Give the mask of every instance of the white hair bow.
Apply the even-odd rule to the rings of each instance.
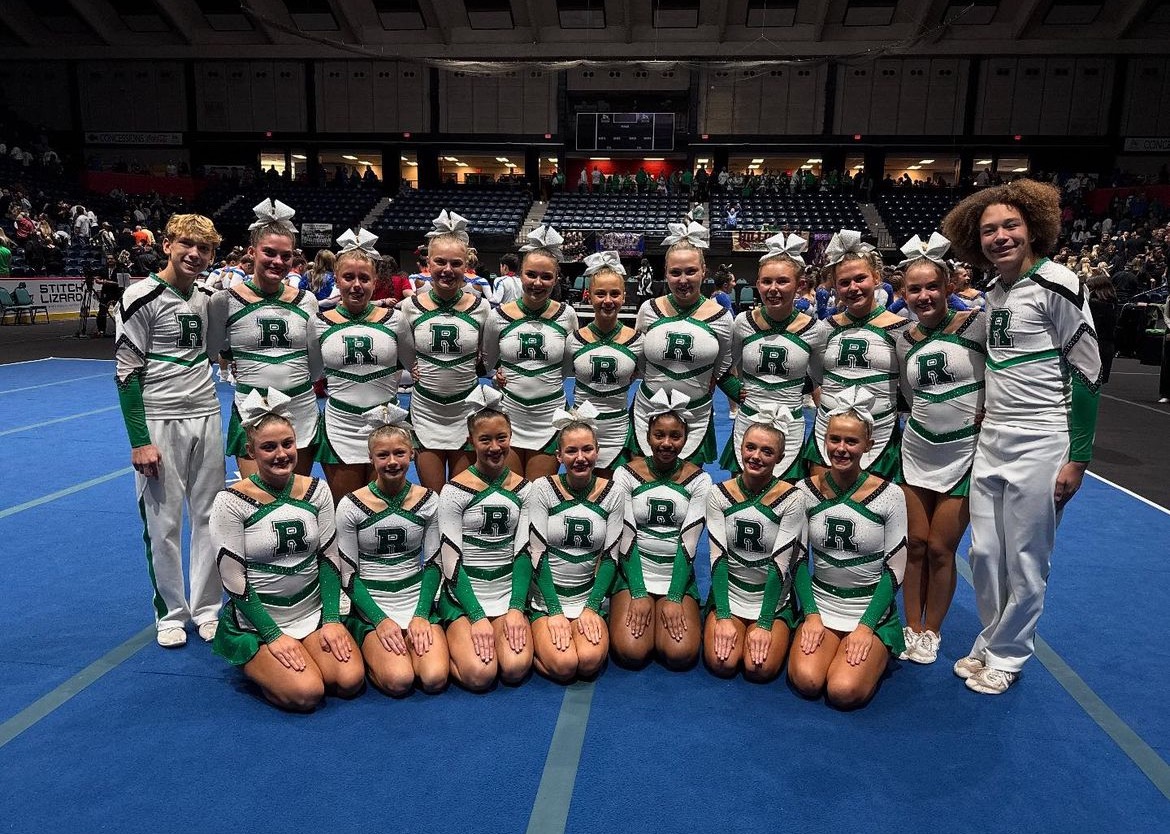
[[[682,392],[675,390],[659,389],[650,399],[650,408],[647,415],[647,419],[670,412],[674,413],[685,423],[689,423],[693,414],[687,409],[691,400]]]
[[[287,405],[292,399],[276,388],[270,388],[267,396],[261,394],[259,390],[253,389],[238,408],[241,424],[244,428],[253,428],[265,417],[270,414],[291,420],[291,413]]]
[[[590,401],[586,400],[579,407],[569,409],[557,408],[552,416],[552,424],[557,430],[561,430],[573,422],[583,423],[595,429],[597,425],[596,421],[600,411]]]
[[[427,239],[449,234],[453,235],[466,244],[470,239],[467,231],[469,223],[467,219],[454,212],[444,209],[432,222],[434,229],[426,234]]]
[[[796,234],[785,235],[781,232],[764,241],[768,248],[767,252],[758,259],[761,264],[770,259],[785,255],[790,258],[803,268],[805,264],[802,254],[808,248],[808,241]]]
[[[749,418],[752,424],[764,425],[780,431],[785,438],[789,437],[796,424],[789,409],[772,404],[768,404],[761,407],[756,414]],[[800,425],[803,435],[803,421]]]
[[[663,246],[670,246],[685,240],[695,247],[702,249],[709,248],[709,230],[697,222],[691,221],[687,223],[668,223],[669,235],[661,241]]]
[[[592,254],[585,257],[584,262],[586,266],[584,276],[590,276],[604,269],[608,269],[624,277],[627,273],[621,262],[620,255],[617,251],[609,250]]]
[[[478,385],[468,396],[466,401],[478,407],[477,410],[488,409],[498,410],[499,406],[503,399],[503,393],[497,389],[490,386],[482,385]]]
[[[291,219],[295,214],[295,210],[278,200],[268,198],[252,208],[257,220],[248,227],[250,231],[270,225],[276,225],[293,234],[297,233],[296,227],[291,223]]]
[[[852,386],[840,392],[834,399],[834,405],[828,412],[827,417],[843,415],[851,412],[855,414],[865,423],[872,428],[874,424],[872,413],[873,406],[876,401],[875,396],[868,390],[859,386]]]
[[[381,427],[389,425],[401,428],[409,431],[413,428],[408,421],[409,412],[392,403],[387,403],[368,410],[362,413],[364,424],[358,431],[367,435]]]
[[[336,243],[341,247],[338,254],[359,251],[363,252],[376,260],[380,260],[381,256],[375,245],[379,237],[360,226],[356,235],[352,230],[348,230],[336,239]]]
[[[860,232],[844,229],[833,235],[825,251],[827,265],[834,265],[841,262],[847,255],[852,254],[860,256],[864,256],[875,250],[872,245],[862,242]]]
[[[528,252],[540,249],[550,250],[558,262],[564,260],[561,245],[564,241],[563,236],[554,228],[547,224],[542,224],[528,234],[527,237],[529,242],[520,247],[520,252]]]
[[[924,243],[916,234],[901,247],[901,251],[906,258],[898,264],[899,268],[903,268],[918,260],[925,259],[945,268],[948,264],[945,256],[951,245],[949,239],[937,232],[933,232],[928,241]]]

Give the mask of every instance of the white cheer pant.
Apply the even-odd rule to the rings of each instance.
[[[162,456],[158,478],[148,478],[136,472],[136,488],[145,529],[146,556],[154,592],[153,605],[158,628],[182,627],[189,619],[199,625],[217,619],[222,597],[222,587],[216,564],[216,550],[210,535],[210,516],[213,498],[226,484],[220,415],[206,417],[171,420],[147,420],[150,437]],[[182,563],[181,532],[185,502],[191,531],[190,554],[190,602],[186,597]]]
[[[1050,559],[1059,518],[1054,501],[1055,481],[1069,454],[1068,434],[1056,431],[983,425],[973,463],[970,499],[972,541],[970,559],[978,611],[983,627],[970,652],[989,667],[1017,673],[1032,655],[1037,624],[1043,610]]]

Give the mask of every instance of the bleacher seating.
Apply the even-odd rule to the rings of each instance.
[[[487,188],[459,187],[409,191],[397,196],[374,223],[371,231],[380,236],[391,235],[409,235],[420,242],[423,235],[433,228],[432,221],[443,210],[453,211],[468,219],[470,236],[506,236],[513,238],[517,235],[531,206],[532,198],[526,190],[515,188]]]
[[[553,196],[543,220],[558,229],[620,231],[640,232],[648,235],[667,234],[667,223],[680,221],[689,208],[686,197],[651,194],[587,194],[566,192]]]
[[[943,217],[957,203],[958,197],[948,190],[895,189],[879,194],[876,199],[876,206],[896,246],[900,246],[916,233],[925,241],[933,231],[937,231]]]
[[[277,185],[263,184],[252,186],[242,192],[242,197],[213,216],[217,228],[224,236],[226,242],[246,242],[247,228],[255,219],[252,208],[266,198],[271,197],[287,204],[296,211],[293,222],[297,226],[304,223],[331,223],[337,234],[364,220],[383,195],[379,187],[316,188],[299,184],[291,185],[282,183]]]
[[[712,237],[729,237],[729,231],[726,227],[727,210],[733,202],[739,203],[737,230],[760,230],[767,229],[829,233],[845,228],[870,233],[856,201],[851,195],[826,192],[788,194],[780,193],[765,193],[743,198],[720,196],[713,198],[710,210]]]

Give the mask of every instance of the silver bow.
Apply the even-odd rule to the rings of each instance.
[[[348,230],[337,238],[336,242],[341,248],[337,254],[341,255],[349,252],[360,251],[376,260],[380,260],[381,256],[375,245],[379,237],[360,226],[356,235],[352,230]]]
[[[874,395],[866,389],[859,386],[852,386],[840,392],[834,399],[834,406],[826,413],[829,418],[853,412],[872,429],[874,425],[874,419],[872,415],[872,409],[876,400]]]
[[[764,241],[768,248],[767,252],[758,259],[761,264],[765,263],[767,260],[781,256],[786,256],[790,258],[803,268],[805,264],[802,254],[808,248],[808,241],[796,234],[785,235],[781,232]]]
[[[692,220],[688,223],[668,223],[668,236],[662,240],[662,245],[668,247],[684,240],[697,248],[704,249],[709,248],[709,240],[710,234],[708,229]]]
[[[295,210],[278,200],[268,198],[252,208],[257,220],[249,226],[249,232],[269,225],[276,225],[293,234],[297,234],[297,228],[291,223],[291,219],[295,214]]]
[[[906,258],[898,264],[898,268],[904,268],[915,261],[924,259],[941,266],[945,269],[949,266],[945,256],[951,245],[949,239],[937,232],[933,232],[928,242],[924,242],[916,234],[901,247],[901,251]]]
[[[834,235],[825,250],[826,260],[826,265],[834,265],[841,262],[847,255],[852,254],[863,257],[874,251],[874,247],[861,241],[861,232],[843,229]]]
[[[410,431],[414,429],[408,421],[409,412],[392,403],[387,403],[368,410],[362,413],[364,424],[359,430],[362,434],[368,435],[384,426],[390,425]]]
[[[559,263],[564,259],[561,245],[564,241],[563,236],[549,224],[542,224],[528,234],[527,238],[529,242],[520,247],[520,252],[528,252],[540,249],[545,249],[552,253]]]
[[[609,250],[592,254],[585,257],[584,262],[586,266],[584,276],[590,276],[604,269],[610,270],[622,276],[627,274],[625,269],[621,262],[620,255],[617,251]]]
[[[467,244],[470,239],[467,231],[469,223],[467,219],[454,212],[444,209],[432,222],[434,229],[426,234],[427,239],[450,234]]]
[[[690,402],[689,398],[682,392],[675,390],[659,389],[650,399],[650,408],[647,414],[648,420],[656,416],[670,412],[674,413],[685,423],[689,424],[693,415],[688,409]]]
[[[292,399],[277,389],[270,388],[267,396],[261,394],[259,390],[252,390],[238,407],[241,425],[245,428],[253,428],[265,417],[270,414],[278,416],[291,421],[291,413],[287,405]]]
[[[789,409],[770,404],[766,404],[759,409],[757,413],[749,418],[752,424],[766,426],[776,429],[787,439],[795,426],[796,422]],[[800,428],[803,436],[803,422],[800,422]]]
[[[558,407],[552,417],[552,424],[558,431],[563,429],[568,425],[574,422],[584,423],[592,428],[596,429],[597,425],[596,421],[601,412],[587,399],[575,408],[566,409]]]
[[[498,410],[503,398],[502,392],[490,386],[483,385],[479,385],[469,394],[466,400],[467,402],[477,406],[477,410],[488,409]]]

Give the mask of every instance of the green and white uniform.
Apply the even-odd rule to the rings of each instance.
[[[211,378],[205,344],[209,293],[195,286],[186,297],[154,274],[128,287],[120,301],[116,324],[115,363],[120,405],[132,448],[155,445],[162,459],[155,479],[136,472],[135,487],[144,527],[155,618],[160,629],[182,626],[189,618],[199,625],[216,620],[222,598],[209,522],[213,500],[225,481],[224,462],[220,449],[222,434],[219,404]],[[190,528],[190,601],[186,597],[182,563],[181,533],[184,502],[187,506]]]
[[[477,408],[466,399],[479,383],[476,368],[482,332],[490,310],[488,303],[476,294],[460,290],[453,302],[441,302],[432,290],[424,296],[416,294],[407,298],[399,305],[405,325],[399,344],[399,360],[403,368],[411,368],[417,361],[419,378],[412,390],[410,410],[412,426],[422,448],[432,450],[458,450],[464,448],[467,438],[466,420]],[[435,307],[429,310],[421,301],[425,296]]]
[[[240,422],[238,408],[251,391],[258,390],[266,396],[270,388],[275,388],[291,398],[288,406],[299,449],[310,447],[316,442],[319,414],[312,381],[320,377],[322,369],[319,345],[312,333],[312,322],[318,311],[317,299],[309,292],[289,290],[283,283],[277,293],[266,295],[250,280],[241,286],[217,292],[210,301],[208,346],[213,355],[224,354],[232,361],[236,380],[231,422],[228,431],[227,454],[237,456],[245,455],[246,436]]]
[[[512,427],[512,446],[522,450],[553,452],[556,429],[551,425],[554,412],[565,405],[563,365],[567,351],[566,339],[577,327],[576,312],[567,304],[550,300],[543,311],[528,311],[520,301],[493,309],[488,316],[483,339],[484,366],[491,376],[499,366],[503,371],[506,381],[503,391],[502,410],[508,414]]]
[[[690,310],[675,310],[668,297],[644,301],[638,312],[636,329],[643,334],[645,369],[643,380],[635,395],[633,411],[635,438],[642,454],[650,454],[646,439],[651,396],[662,389],[679,391],[688,397],[691,416],[686,444],[679,457],[701,463],[713,462],[717,455],[711,411],[712,407],[711,384],[723,378],[731,365],[731,314],[719,304],[702,297]]]
[[[320,313],[313,321],[314,335],[318,342],[328,386],[328,398],[324,407],[322,440],[317,453],[318,460],[326,463],[367,464],[369,457],[363,412],[388,403],[396,405],[399,378],[398,343],[403,325],[403,317],[394,309],[382,318],[383,309],[370,306],[361,316],[353,317],[342,304],[332,312],[344,320],[336,323],[327,313]]]
[[[305,479],[293,475],[283,491],[276,492],[254,475],[248,479],[273,498],[269,503],[260,502],[237,487],[226,488],[216,496],[211,517],[212,534],[220,546],[217,559],[220,575],[229,600],[222,613],[212,649],[235,665],[247,663],[263,643],[270,643],[283,634],[302,640],[326,622],[339,622],[340,588],[340,567],[336,544],[335,519],[332,497],[323,480],[311,478],[302,498],[292,497],[298,482]]]
[[[672,471],[659,475],[647,461],[648,479],[629,463],[615,472],[614,483],[625,498],[624,525],[621,558],[622,575],[617,590],[628,589],[632,598],[643,598],[650,594],[681,602],[684,594],[699,600],[693,563],[704,527],[707,499],[712,483],[711,477],[700,468],[686,466],[680,462]]]
[[[734,320],[732,331],[732,355],[739,367],[739,376],[726,376],[720,386],[732,401],[737,401],[741,391],[747,392],[735,418],[732,435],[720,461],[723,468],[733,472],[742,471],[741,448],[744,436],[760,409],[766,406],[786,410],[801,430],[785,440],[783,457],[773,471],[777,476],[796,479],[804,440],[803,385],[813,358],[823,355],[830,331],[829,326],[812,316],[795,311],[785,321],[775,321],[769,317],[764,307],[760,306],[754,311],[741,312]]]
[[[706,521],[710,545],[711,571],[711,600],[718,619],[729,619],[732,615],[755,623],[768,631],[778,617],[791,629],[795,628],[797,619],[791,588],[795,568],[803,556],[807,525],[804,497],[796,487],[775,479],[759,494],[750,494],[741,477],[717,485],[707,494]]]
[[[905,571],[907,524],[904,492],[891,481],[885,481],[859,501],[853,497],[871,476],[863,470],[856,483],[838,495],[822,494],[813,477],[802,480],[797,487],[804,493],[808,523],[808,559],[801,562],[796,570],[795,585],[804,617],[817,612],[826,628],[851,633],[860,623],[869,626],[888,649],[896,656],[905,649],[902,625],[895,598]]]
[[[564,475],[555,475],[539,479],[533,484],[527,499],[529,530],[529,552],[536,578],[535,589],[531,596],[531,607],[537,614],[562,614],[570,619],[577,619],[586,607],[600,614],[605,605],[616,571],[623,526],[623,493],[610,481],[596,491],[596,479],[591,479],[588,488],[581,493],[573,493]]]
[[[528,523],[527,498],[532,484],[523,478],[515,479],[507,468],[493,481],[481,478],[473,465],[468,471],[488,485],[481,490],[455,482],[446,484],[440,493],[438,510],[441,561],[445,582],[443,597],[444,619],[449,620],[465,614],[473,623],[484,617],[498,617],[513,608],[525,613],[532,575],[532,563],[527,551]]]
[[[904,397],[912,405],[902,438],[902,480],[907,484],[942,494],[966,495],[969,489],[969,477],[979,429],[975,419],[983,407],[987,316],[978,310],[964,313],[949,312],[937,328],[928,331],[920,322],[902,333],[896,343]]]
[[[603,335],[592,323],[570,334],[567,341],[565,376],[574,376],[574,405],[579,406],[588,399],[601,412],[596,419],[599,450],[597,468],[612,468],[626,462],[631,444],[631,420],[629,408],[629,390],[635,378],[643,371],[643,337],[635,330],[618,327]],[[590,339],[583,338],[588,331]]]
[[[382,508],[375,510],[360,498],[361,491],[344,496],[336,509],[342,586],[352,601],[352,613],[346,623],[359,643],[387,617],[402,629],[406,629],[414,616],[431,619],[441,578],[439,562],[438,494],[406,482],[402,491],[395,495],[382,494],[375,481],[368,488],[376,504]]]

